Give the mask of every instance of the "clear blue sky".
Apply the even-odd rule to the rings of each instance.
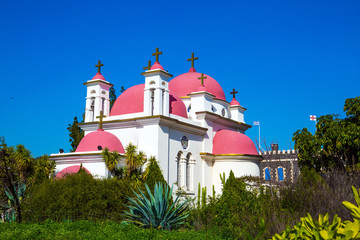
[[[198,72],[203,72],[215,78],[222,86],[229,102],[231,99],[230,91],[235,88],[239,91],[237,99],[246,109],[245,121],[250,124],[257,119],[261,124],[261,135],[267,143],[278,142],[281,149],[287,149],[294,145],[291,140],[293,132],[304,127],[314,130],[314,123],[309,121],[310,113],[318,116],[333,113],[342,113],[345,98],[360,96],[360,1],[305,0],[263,1],[68,1],[11,1],[1,0],[1,26],[0,36],[1,103],[0,136],[4,136],[9,145],[23,144],[32,151],[34,156],[57,152],[59,148],[70,149],[67,127],[73,120],[74,116],[81,116],[85,107],[86,88],[82,83],[93,77],[96,72],[95,65],[99,59],[105,64],[101,71],[106,79],[114,84],[118,92],[122,85],[126,88],[145,81],[140,74],[157,46],[164,52],[159,61],[174,76],[187,72],[191,64],[185,60],[194,52],[200,58],[195,65]],[[254,141],[258,134],[258,128],[254,127],[246,132]]]

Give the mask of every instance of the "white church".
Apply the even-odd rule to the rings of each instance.
[[[81,163],[87,172],[97,177],[109,177],[111,173],[107,169],[101,155],[103,149],[107,148],[111,151],[116,151],[123,155],[125,146],[131,143],[148,156],[155,156],[169,185],[175,185],[182,188],[189,196],[197,193],[198,183],[211,190],[213,184],[217,193],[221,192],[221,181],[219,175],[224,173],[228,176],[231,169],[237,178],[245,175],[260,176],[260,162],[263,158],[258,153],[256,147],[250,138],[245,135],[245,131],[252,127],[244,122],[244,113],[246,109],[235,99],[236,90],[232,91],[233,97],[232,102],[227,102],[221,85],[213,78],[203,73],[196,72],[194,65],[194,53],[189,60],[192,64],[189,71],[174,78],[160,64],[158,56],[162,54],[157,47],[156,52],[152,54],[156,60],[154,64],[148,66],[142,74],[144,78],[144,83],[130,87],[117,98],[110,111],[109,87],[114,86],[99,72],[102,65],[99,60],[97,75],[83,84],[87,87],[85,121],[80,127],[85,131],[85,136],[81,141],[75,152],[51,154],[51,158],[56,161],[57,178],[67,173],[78,172]]]

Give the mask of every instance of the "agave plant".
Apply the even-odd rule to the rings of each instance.
[[[175,228],[179,226],[184,223],[184,219],[188,217],[186,211],[188,207],[187,203],[189,199],[179,204],[178,203],[180,194],[178,194],[174,202],[171,204],[173,188],[170,189],[167,185],[159,182],[155,184],[154,191],[153,195],[146,183],[145,185],[147,192],[148,197],[139,189],[140,194],[135,192],[134,193],[136,197],[132,198],[128,197],[130,205],[125,205],[130,209],[124,212],[125,218],[129,221],[139,225],[143,227],[148,228],[154,227],[155,228],[170,229]]]

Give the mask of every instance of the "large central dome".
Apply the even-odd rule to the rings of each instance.
[[[186,96],[192,92],[198,92],[200,87],[201,81],[197,78],[201,77],[201,73],[196,72],[194,68],[191,68],[189,72],[180,75],[176,77],[169,82],[169,89],[174,92],[175,92],[180,96]],[[223,90],[219,83],[214,79],[208,75],[204,74],[205,77],[206,75],[206,79],[204,79],[204,83],[205,89],[206,91],[212,94],[217,98],[226,101],[225,95]]]
[[[140,84],[132,87],[128,89],[119,96],[116,100],[111,110],[110,115],[111,116],[134,113],[143,112],[144,104],[144,92],[145,84]],[[185,105],[181,99],[177,94],[170,90],[169,95],[169,102],[170,100],[169,108],[169,112],[182,117],[187,118],[187,114]]]

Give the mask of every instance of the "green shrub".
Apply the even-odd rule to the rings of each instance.
[[[67,175],[65,178],[57,180],[47,180],[33,189],[28,198],[23,204],[24,210],[25,220],[32,222],[40,222],[49,219],[56,221],[62,221],[65,219],[71,220],[88,219],[96,220],[103,219],[122,220],[121,212],[125,209],[124,204],[126,201],[126,197],[132,195],[131,185],[126,181],[115,178],[109,179],[96,179],[84,172],[80,172],[76,174]]]
[[[147,192],[147,196],[139,188],[139,194],[134,192],[136,198],[128,198],[129,200],[128,211],[125,212],[126,220],[146,228],[168,229],[168,230],[179,227],[184,223],[184,219],[188,218],[187,209],[188,207],[187,200],[181,203],[178,202],[180,195],[179,193],[173,203],[171,203],[172,198],[173,188],[170,189],[167,184],[163,184],[159,182],[155,184],[153,193],[145,183],[145,185]]]

